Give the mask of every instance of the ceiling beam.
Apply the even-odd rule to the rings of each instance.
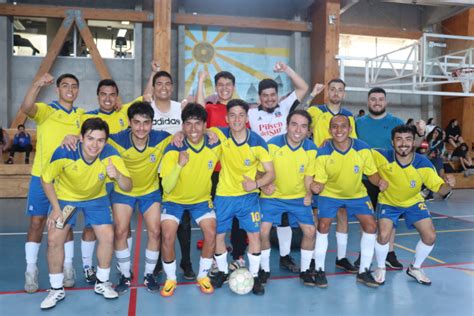
[[[380,27],[376,27],[357,25],[341,24],[340,29],[340,33],[345,34],[360,35],[367,36],[388,37],[399,38],[416,39],[416,40],[420,39],[422,35],[422,31],[412,31],[395,28]]]

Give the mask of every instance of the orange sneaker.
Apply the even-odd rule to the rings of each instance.
[[[173,295],[175,290],[177,286],[177,281],[175,280],[166,280],[166,281],[160,293],[163,297],[169,297]]]
[[[207,294],[211,294],[214,292],[214,288],[211,283],[210,279],[206,276],[197,280],[198,285],[200,288],[201,292]]]

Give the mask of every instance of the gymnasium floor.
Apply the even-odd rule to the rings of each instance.
[[[75,288],[67,291],[65,300],[48,312],[41,311],[39,305],[46,295],[45,291],[49,286],[45,253],[45,237],[40,254],[40,292],[33,294],[23,293],[24,271],[24,243],[26,236],[27,219],[23,211],[24,200],[0,200],[0,251],[1,255],[0,284],[0,315],[102,315],[106,314],[121,315],[231,315],[398,315],[474,315],[474,190],[457,190],[449,201],[436,200],[428,203],[438,234],[437,242],[430,258],[425,261],[425,271],[434,283],[430,286],[419,285],[403,271],[388,271],[386,284],[374,290],[356,283],[355,276],[335,270],[335,237],[332,231],[326,263],[329,285],[328,289],[310,288],[302,285],[296,275],[281,271],[278,266],[278,249],[272,249],[272,277],[266,287],[266,295],[259,297],[253,295],[239,296],[231,292],[226,284],[212,295],[201,294],[197,287],[178,276],[180,283],[173,297],[164,299],[158,293],[150,294],[142,286],[144,243],[146,237],[141,219],[135,217],[133,222],[134,234],[134,266],[136,278],[132,290],[115,300],[107,301],[101,296],[95,294],[82,278],[80,254],[80,232],[75,233],[76,256],[74,262],[78,275]],[[418,238],[416,231],[408,231],[402,222],[397,232],[396,251],[399,259],[405,266],[410,263]],[[359,231],[357,223],[351,223],[348,250],[348,257],[354,262],[359,248]],[[194,247],[192,255],[195,271],[198,264],[198,252]],[[119,279],[113,267],[111,277],[114,284]],[[199,237],[200,231],[193,231],[193,246]],[[291,254],[299,261],[299,252],[295,249]],[[136,253],[136,249],[140,249],[140,259]],[[160,274],[160,283],[165,277]]]

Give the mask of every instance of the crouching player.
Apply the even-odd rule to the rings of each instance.
[[[424,156],[414,152],[415,133],[411,126],[399,125],[392,130],[392,139],[393,149],[389,150],[373,149],[374,159],[381,176],[388,181],[389,185],[387,190],[379,195],[377,209],[379,234],[375,246],[375,250],[378,267],[374,274],[375,281],[380,284],[384,284],[386,271],[385,262],[389,249],[389,240],[393,228],[397,227],[398,219],[403,215],[408,229],[416,228],[421,238],[416,247],[414,262],[407,268],[407,274],[412,277],[420,284],[430,285],[431,281],[423,272],[421,265],[433,249],[436,235],[431,217],[423,198],[420,193],[423,184],[429,189],[444,196],[450,193],[455,184],[455,178],[451,175],[446,175],[445,179],[440,178],[430,161]]]
[[[207,136],[205,136],[207,114],[205,109],[200,104],[190,103],[182,111],[183,130],[185,137],[182,147],[178,147],[172,144],[168,145],[165,151],[161,166],[161,173],[163,189],[163,201],[161,221],[162,235],[162,252],[163,266],[167,279],[161,291],[162,296],[172,296],[177,285],[176,278],[175,242],[179,223],[185,210],[188,210],[203,232],[204,240],[200,261],[197,282],[202,292],[208,294],[213,293],[214,289],[207,274],[211,266],[215,248],[216,226],[216,217],[211,198],[211,177],[221,152],[220,142],[211,145]]]
[[[106,183],[107,177],[114,180],[123,191],[130,191],[132,187],[131,179],[122,159],[114,148],[107,144],[109,133],[108,125],[99,118],[85,120],[81,128],[80,143],[73,152],[59,146],[52,156],[51,161],[42,177],[42,184],[46,195],[51,203],[52,209],[47,219],[48,233],[48,247],[47,254],[51,287],[47,297],[41,302],[41,309],[53,308],[57,303],[65,298],[63,283],[64,276],[63,271],[64,245],[68,231],[75,225],[77,210],[61,230],[56,227],[58,222],[64,223],[62,209],[67,205],[83,211],[86,225],[92,225],[99,242],[97,253],[98,262],[97,279],[93,290],[109,299],[119,297],[109,282],[110,266],[113,253],[113,246],[114,234],[112,225],[111,206],[106,190]]]
[[[261,231],[261,246],[262,244],[260,279],[264,285],[270,275],[270,231],[273,224],[279,224],[283,212],[288,212],[291,217],[295,217],[303,233],[301,244],[301,262],[300,277],[305,285],[315,286],[315,281],[309,270],[310,263],[313,256],[315,237],[315,229],[311,205],[312,197],[310,186],[313,180],[313,169],[316,156],[316,145],[306,138],[311,124],[311,117],[305,110],[297,110],[290,113],[287,118],[287,133],[273,138],[269,141],[268,145],[275,169],[275,182],[261,188],[260,205],[262,216]]]

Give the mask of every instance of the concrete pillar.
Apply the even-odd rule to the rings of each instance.
[[[178,100],[180,101],[187,97],[185,94],[185,36],[185,25],[178,25],[177,30],[178,28],[178,58],[177,63],[178,67],[177,76],[177,88]],[[184,8],[179,8],[179,13],[185,13]],[[176,90],[176,85],[175,88]]]
[[[12,27],[8,17],[0,16],[0,68],[2,75],[0,78],[0,100],[2,100],[0,104],[0,127],[8,128],[12,118],[10,102],[11,103],[10,87],[11,67],[10,69],[12,50]],[[7,0],[0,0],[0,3],[7,3]]]
[[[142,55],[143,45],[142,47],[143,39],[143,23],[134,23],[134,41],[135,45],[134,60],[134,79],[135,77],[133,90],[134,92],[133,96],[139,96],[143,94],[144,87],[142,84]],[[136,5],[135,8],[136,11],[141,11],[142,8],[141,5]]]

